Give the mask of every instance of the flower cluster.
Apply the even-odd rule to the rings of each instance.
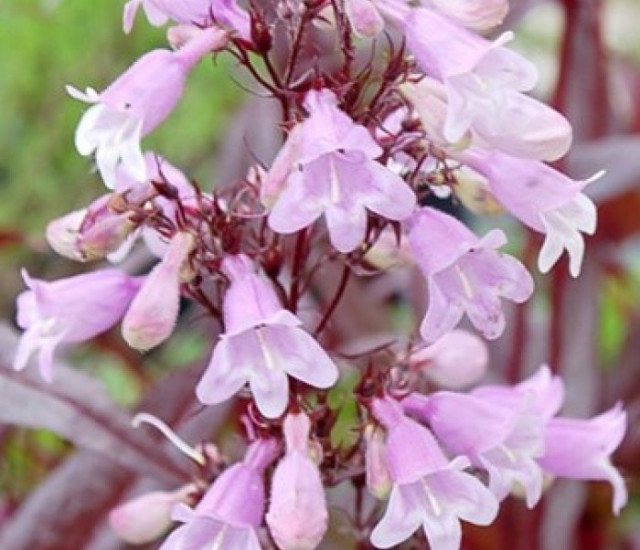
[[[75,140],[79,154],[93,157],[108,192],[84,209],[50,222],[46,238],[56,252],[75,261],[121,261],[134,248],[144,247],[157,262],[147,275],[135,276],[112,267],[48,283],[24,274],[28,290],[18,297],[18,324],[25,330],[13,366],[23,369],[35,351],[43,378],[54,380],[53,357],[59,344],[84,342],[122,322],[122,336],[133,349],[149,351],[169,339],[179,318],[181,298],[191,300],[221,324],[210,360],[193,392],[203,406],[235,400],[248,433],[245,457],[231,466],[220,455],[202,461],[199,482],[170,493],[154,492],[113,511],[113,528],[132,543],[158,539],[175,521],[181,523],[162,544],[162,550],[210,548],[308,550],[318,547],[329,527],[331,501],[324,488],[351,482],[361,492],[363,477],[373,498],[389,502],[364,520],[359,491],[353,513],[354,537],[367,536],[376,548],[391,548],[412,537],[421,525],[433,550],[458,550],[462,520],[485,526],[495,521],[501,500],[520,491],[532,508],[545,492],[544,476],[609,481],[614,488],[613,509],[617,514],[626,502],[625,482],[609,460],[626,431],[626,416],[620,404],[590,420],[557,417],[564,400],[564,383],[546,367],[516,385],[477,385],[489,359],[482,338],[458,328],[464,314],[485,339],[498,339],[506,329],[505,302],[524,303],[534,292],[534,279],[522,262],[501,250],[508,238],[499,228],[478,236],[466,223],[469,213],[447,214],[433,198],[463,202],[469,184],[534,231],[545,234],[537,266],[546,273],[567,250],[571,275],[578,277],[585,248],[583,235],[595,232],[596,207],[583,191],[587,181],[574,181],[548,164],[566,154],[573,135],[565,117],[528,94],[538,81],[536,67],[509,47],[510,31],[490,42],[479,33],[500,24],[508,9],[507,0],[443,1],[364,0],[284,2],[251,11],[231,0],[129,0],[124,10],[124,31],[131,31],[139,7],[153,26],[175,23],[168,34],[172,48],[146,53],[102,92],[69,90],[70,95],[91,104],[80,119]],[[190,70],[210,55],[231,55],[281,107],[284,142],[268,166],[255,166],[239,181],[221,182],[213,194],[206,193],[157,152],[143,152],[141,140],[167,118],[180,99]],[[410,268],[421,274],[428,290],[425,315],[410,333],[394,334],[393,343],[354,355],[340,352],[351,343],[344,326],[364,322],[341,303],[363,274],[389,279]],[[388,49],[380,59],[361,61],[372,40]],[[335,398],[354,375],[357,380],[339,404]],[[326,279],[338,281],[334,294],[323,295]],[[372,293],[370,314],[383,307]],[[340,440],[346,417],[352,437]]]

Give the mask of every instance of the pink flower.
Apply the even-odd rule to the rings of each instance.
[[[283,413],[288,403],[288,375],[317,388],[327,388],[332,386],[338,378],[338,368],[315,340],[301,328],[300,319],[282,307],[273,289],[252,271],[251,261],[245,256],[226,257],[222,265],[231,280],[231,285],[227,291],[224,302],[224,318],[226,331],[214,349],[211,361],[196,389],[198,399],[205,404],[215,404],[229,399],[248,382],[259,411],[267,417],[276,418]]]
[[[419,65],[426,74],[442,83],[446,97],[447,111],[443,132],[448,142],[456,144],[470,129],[489,146],[516,156],[546,160],[556,160],[566,153],[572,141],[572,127],[562,115],[540,102],[521,93],[532,89],[537,80],[537,71],[529,61],[504,47],[504,43],[512,39],[512,33],[504,33],[493,43],[459,26],[453,21],[430,9],[419,8],[412,10],[404,22],[408,48],[413,52]]]
[[[427,312],[420,328],[421,335],[427,343],[434,342],[456,326],[465,312],[472,323],[487,339],[496,339],[504,331],[505,321],[499,298],[504,297],[518,303],[525,302],[533,292],[533,280],[522,264],[511,256],[500,254],[495,250],[507,241],[503,231],[493,230],[480,239],[458,220],[433,208],[425,207],[416,212],[407,223],[409,230],[408,236],[414,257],[428,282],[429,302]]]
[[[123,20],[123,30],[128,34],[131,30],[138,10],[141,6],[149,22],[155,26],[163,26],[167,21],[172,20],[178,23],[196,25],[200,27],[210,26],[214,23],[235,31],[245,40],[250,40],[250,18],[248,13],[240,8],[235,0],[129,0],[124,7]]]
[[[174,520],[186,523],[171,534],[159,550],[199,550],[204,548],[219,549],[233,548],[235,550],[261,550],[257,531],[262,521],[265,505],[265,494],[263,476],[265,470],[276,456],[277,446],[274,440],[259,440],[250,445],[243,461],[232,466],[226,470],[218,477],[194,510],[184,504],[179,504],[174,508],[172,516]]]
[[[616,468],[611,464],[610,457],[620,444],[627,428],[627,416],[620,402],[608,411],[588,420],[564,418],[554,418],[547,424],[544,453],[539,459],[539,463],[545,471],[556,476],[574,479],[595,480],[604,480],[610,482],[613,488],[613,510],[616,516],[627,503],[628,495],[624,480]]]
[[[401,220],[409,216],[415,207],[415,195],[405,182],[393,172],[374,160],[383,153],[365,127],[356,124],[337,107],[337,97],[328,90],[308,92],[305,105],[310,117],[293,129],[289,138],[275,160],[262,189],[262,202],[271,209],[268,220],[271,228],[278,233],[292,233],[310,225],[321,216],[325,216],[331,242],[335,248],[344,253],[354,250],[364,238],[367,224],[367,210],[392,220]]]
[[[68,93],[77,99],[93,104],[84,114],[76,130],[75,141],[78,152],[85,156],[95,153],[98,168],[107,186],[113,189],[116,179],[116,169],[121,163],[130,174],[139,181],[144,181],[147,176],[146,164],[140,148],[140,140],[158,126],[170,114],[182,95],[187,74],[204,55],[225,45],[228,34],[215,26],[203,31],[178,51],[156,50],[149,52],[142,57],[100,94],[88,87],[85,94],[72,87],[67,87]]]
[[[543,454],[545,420],[538,412],[531,400],[522,396],[516,409],[502,406],[497,402],[472,395],[448,392],[438,392],[426,398],[418,395],[408,396],[402,403],[405,410],[427,422],[445,448],[452,453],[468,457],[473,465],[489,473],[489,488],[499,501],[504,499],[516,483],[524,489],[528,506],[532,508],[541,498],[543,482],[542,471],[536,460]]]
[[[472,168],[487,178],[489,190],[506,209],[528,226],[537,231],[545,234],[545,240],[538,258],[538,268],[544,273],[549,271],[566,249],[569,256],[569,267],[571,275],[576,278],[579,274],[585,248],[584,240],[581,233],[591,234],[595,233],[597,216],[595,204],[582,192],[585,186],[603,174],[598,174],[587,180],[575,181],[550,166],[538,161],[516,158],[496,152],[489,153],[478,150],[470,151],[460,154],[460,158]]]
[[[86,341],[107,330],[117,323],[123,315],[140,286],[140,279],[131,277],[122,271],[110,269],[75,276],[50,282],[32,278],[23,270],[23,278],[29,289],[18,296],[17,324],[25,330],[20,340],[13,365],[17,371],[26,367],[31,356],[35,352],[39,353],[39,366],[42,377],[48,381],[52,380],[53,355],[57,346],[63,343],[77,343]]]
[[[145,279],[139,291],[133,300],[123,320],[122,327],[122,333],[124,338],[131,347],[144,351],[148,350],[165,341],[173,332],[178,317],[179,309],[181,276],[184,270],[187,258],[195,244],[195,239],[190,233],[178,232],[172,237],[165,255],[160,262],[156,265]]]
[[[280,550],[312,550],[319,545],[327,529],[328,523],[328,514],[326,500],[318,466],[309,455],[309,442],[310,420],[304,413],[289,414],[284,420],[283,429],[286,446],[286,454],[277,465],[272,478],[270,505],[265,519],[271,533]]]
[[[427,428],[404,416],[400,404],[389,398],[373,401],[373,413],[387,430],[387,441],[386,462],[394,484],[384,517],[375,527],[371,535],[371,543],[378,548],[389,548],[404,542],[422,525],[431,549],[437,550],[459,550],[461,537],[460,519],[479,525],[488,525],[495,519],[498,509],[498,502],[485,486],[473,476],[462,471],[470,464],[464,456],[448,460]]]

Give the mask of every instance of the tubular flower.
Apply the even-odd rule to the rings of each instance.
[[[310,420],[304,413],[286,415],[283,426],[286,447],[286,454],[277,465],[272,478],[270,506],[265,519],[271,533],[280,550],[312,550],[319,545],[328,527],[328,514],[325,495],[318,466],[309,456],[309,442]]]
[[[449,462],[428,429],[405,416],[399,403],[389,398],[373,401],[373,413],[387,430],[386,461],[393,483],[393,487],[385,515],[375,527],[371,535],[371,541],[377,548],[390,548],[405,541],[422,525],[431,549],[437,550],[459,550],[461,535],[460,519],[479,525],[488,525],[495,519],[498,509],[498,502],[488,489],[475,477],[462,471],[469,466],[468,460],[461,456]]]
[[[610,457],[620,444],[627,429],[627,416],[620,402],[608,411],[590,419],[554,418],[546,426],[544,454],[538,460],[545,471],[559,477],[588,480],[603,480],[611,483],[613,490],[613,511],[617,516],[628,501],[628,495],[626,485],[618,470],[611,464]]]
[[[13,365],[17,371],[25,368],[31,355],[37,351],[39,355],[38,361],[41,374],[45,380],[51,381],[53,376],[52,370],[54,353],[57,346],[63,343],[77,343],[86,341],[107,330],[117,323],[123,315],[140,287],[141,279],[132,277],[120,270],[108,269],[49,282],[33,278],[24,270],[22,274],[26,285],[29,289],[18,296],[17,324],[25,330],[20,340]]]
[[[427,343],[434,342],[456,326],[465,312],[472,323],[487,339],[494,339],[500,336],[506,325],[499,298],[504,297],[518,303],[524,302],[533,293],[533,280],[522,264],[511,256],[499,254],[496,249],[507,242],[503,231],[493,230],[480,239],[458,220],[433,208],[425,207],[416,212],[408,221],[409,239],[413,254],[428,283],[429,301],[427,312],[419,331]],[[432,245],[438,242],[438,248]]]
[[[262,521],[265,505],[265,492],[263,478],[264,471],[276,456],[277,446],[274,440],[261,440],[250,445],[243,461],[232,466],[223,472],[214,482],[203,498],[194,509],[182,504],[175,505],[172,518],[185,524],[174,531],[159,549],[162,550],[199,550],[203,548],[220,549],[232,548],[236,550],[261,550],[257,530]]]
[[[537,81],[537,72],[533,64],[503,45],[514,37],[511,33],[504,33],[493,43],[459,26],[451,20],[428,8],[419,8],[412,11],[405,21],[405,32],[408,47],[414,54],[419,65],[428,76],[441,82],[446,96],[447,110],[443,133],[449,143],[457,143],[470,129],[490,146],[516,156],[545,160],[556,160],[566,153],[572,141],[572,127],[561,114],[521,92],[530,91]]]
[[[264,281],[252,272],[250,260],[244,255],[225,258],[222,265],[232,282],[224,299],[224,318],[226,331],[216,346],[210,363],[196,389],[199,400],[206,404],[215,404],[229,399],[248,382],[259,411],[268,418],[276,418],[282,414],[287,406],[289,385],[287,374],[317,388],[330,388],[338,378],[338,368],[316,341],[302,329],[300,319],[282,307],[273,289]]]
[[[506,209],[528,226],[546,236],[538,258],[538,268],[544,273],[549,271],[566,249],[569,256],[569,269],[572,276],[577,277],[580,271],[585,249],[585,245],[582,233],[591,235],[595,232],[597,220],[596,208],[592,200],[582,192],[586,185],[601,177],[600,173],[587,180],[575,181],[548,165],[541,162],[513,157],[496,152],[491,153],[476,150],[463,153],[459,156],[472,168],[486,177],[489,190]]]
[[[309,91],[304,104],[310,117],[293,129],[289,138],[276,158],[262,188],[262,203],[271,208],[268,220],[271,228],[278,233],[292,233],[310,225],[324,213],[332,245],[342,253],[353,251],[365,237],[368,210],[391,220],[402,220],[409,216],[414,209],[416,201],[414,193],[399,176],[374,160],[382,154],[382,150],[364,127],[356,124],[338,108],[336,95],[327,90]]]
[[[86,156],[95,152],[97,165],[107,187],[113,188],[116,181],[116,169],[120,163],[139,182],[147,179],[147,168],[140,146],[140,139],[150,133],[170,114],[182,95],[187,74],[204,55],[225,45],[229,34],[218,28],[212,27],[202,31],[182,48],[175,52],[160,49],[151,51],[142,57],[100,94],[88,87],[85,93],[71,87],[67,87],[69,95],[93,105],[84,114],[76,130],[75,141],[78,152]]]

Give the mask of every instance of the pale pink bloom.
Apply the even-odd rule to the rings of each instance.
[[[198,489],[193,485],[187,485],[173,492],[157,491],[146,493],[124,503],[113,509],[109,515],[109,524],[118,537],[130,544],[144,544],[152,542],[162,536],[170,527],[172,522],[171,512],[176,503],[187,502],[191,495]]]
[[[38,362],[41,375],[46,381],[51,381],[53,376],[52,369],[55,349],[62,343],[77,343],[86,341],[107,330],[117,323],[123,315],[140,286],[140,279],[132,277],[120,270],[108,269],[49,282],[33,278],[23,269],[22,276],[29,290],[22,292],[17,299],[17,323],[25,331],[21,337],[13,364],[16,371],[26,367],[32,354],[38,352]]]
[[[68,93],[77,99],[93,104],[84,114],[76,130],[75,141],[78,152],[85,156],[95,153],[97,165],[107,187],[113,188],[116,180],[116,169],[120,163],[137,181],[144,181],[147,177],[146,165],[140,146],[140,139],[150,133],[170,114],[182,95],[187,74],[203,56],[224,46],[228,38],[227,32],[215,27],[204,30],[176,53],[168,50],[153,50],[142,57],[100,94],[88,87],[84,94],[71,86],[67,86]]]
[[[611,464],[610,456],[619,447],[627,428],[627,416],[620,402],[608,411],[590,419],[555,418],[550,420],[546,428],[544,453],[539,459],[539,463],[545,471],[555,476],[575,479],[608,481],[613,487],[613,511],[617,516],[628,501],[628,493],[624,480],[617,469]]]
[[[261,550],[257,531],[262,522],[265,506],[264,472],[274,459],[277,453],[277,445],[273,439],[256,441],[250,445],[243,461],[228,468],[217,478],[194,510],[184,504],[179,504],[173,508],[172,518],[185,524],[174,531],[161,546],[159,550],[195,550],[208,549]]]
[[[149,23],[155,26],[161,26],[171,20],[177,23],[195,25],[202,27],[210,26],[215,23],[238,33],[239,36],[246,40],[250,40],[250,18],[248,13],[239,7],[235,0],[129,0],[124,7],[123,18],[123,30],[128,34],[131,30],[138,10],[141,6]]]
[[[458,457],[449,461],[428,429],[405,416],[399,403],[387,397],[373,401],[373,413],[387,430],[386,452],[385,459],[394,484],[385,514],[372,531],[371,543],[378,548],[391,548],[408,539],[422,525],[432,550],[456,550],[460,549],[461,533],[460,519],[479,525],[489,525],[495,518],[498,511],[498,502],[488,489],[475,477],[462,471],[470,465],[466,458]]]
[[[487,30],[501,24],[508,12],[509,8],[508,0],[426,0],[426,2],[448,17],[460,24],[466,27],[477,30]]]
[[[122,327],[122,333],[124,338],[131,347],[143,351],[153,348],[166,340],[174,330],[179,311],[181,278],[188,257],[195,244],[195,239],[190,233],[178,232],[172,237],[165,255],[160,262],[156,265],[145,279],[140,290],[133,300],[123,320]]]
[[[275,418],[281,415],[287,407],[289,388],[288,375],[317,388],[327,388],[332,386],[338,378],[338,368],[318,343],[301,327],[302,323],[298,317],[283,308],[271,286],[252,271],[251,261],[244,255],[224,258],[223,268],[232,282],[224,298],[224,314],[225,332],[214,349],[211,361],[196,389],[198,399],[205,404],[220,403],[230,398],[248,382],[258,408],[265,417]]]
[[[503,406],[498,402],[474,395],[448,392],[438,392],[428,397],[413,394],[402,401],[404,410],[427,422],[442,445],[451,453],[468,457],[473,465],[489,473],[489,488],[499,501],[504,499],[516,484],[524,489],[527,505],[531,508],[538,502],[542,494],[543,480],[542,470],[536,459],[542,456],[543,451],[546,420],[538,411],[533,400],[522,395],[515,406]]]
[[[426,315],[420,327],[420,333],[427,343],[434,342],[457,325],[465,312],[473,324],[487,339],[495,339],[501,335],[505,327],[505,321],[500,302],[500,296],[518,303],[526,301],[533,292],[533,280],[522,264],[511,256],[501,254],[495,250],[505,244],[506,238],[502,230],[492,230],[480,239],[458,220],[433,208],[423,207],[407,221],[409,242],[415,259],[428,282],[429,303]]]
[[[566,154],[572,139],[571,126],[563,116],[544,104],[521,93],[532,89],[537,80],[537,71],[531,63],[518,54],[504,47],[505,43],[512,39],[512,33],[504,33],[493,43],[459,26],[451,20],[430,9],[419,8],[411,11],[405,22],[407,45],[415,56],[419,66],[427,75],[443,83],[447,107],[443,133],[448,143],[457,144],[470,129],[489,146],[516,156],[546,160],[554,160]]]
[[[283,430],[286,446],[286,454],[277,465],[272,478],[269,508],[265,518],[270,531],[276,543],[281,550],[312,550],[319,545],[328,527],[328,514],[326,500],[318,466],[311,458],[309,452],[309,442],[310,420],[304,413],[288,414],[283,423]]]
[[[597,214],[593,201],[583,193],[584,186],[603,175],[599,173],[587,180],[573,180],[550,166],[541,162],[513,157],[496,152],[484,152],[477,149],[460,154],[460,158],[476,171],[486,177],[489,190],[506,209],[528,226],[546,236],[538,258],[538,268],[544,273],[549,271],[566,249],[569,256],[569,269],[572,276],[577,277],[580,271],[585,249],[585,245],[582,233],[593,234],[596,228]]]
[[[271,209],[268,220],[271,228],[278,233],[293,233],[313,223],[321,216],[325,216],[331,242],[336,249],[344,253],[354,250],[365,237],[368,210],[391,220],[401,220],[409,216],[415,207],[415,194],[398,175],[374,160],[381,155],[382,151],[365,127],[356,124],[338,108],[336,96],[327,89],[308,92],[305,102],[309,117],[293,129],[282,149],[274,161],[261,190],[261,197],[264,204]]]
[[[444,335],[431,345],[413,350],[409,358],[409,366],[413,369],[419,370],[430,380],[442,387],[455,390],[467,387],[478,382],[486,372],[489,359],[488,351],[485,341],[473,333],[459,329],[454,329]]]

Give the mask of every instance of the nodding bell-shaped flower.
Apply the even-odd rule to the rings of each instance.
[[[171,514],[173,507],[179,503],[186,503],[198,489],[193,485],[187,485],[173,492],[157,491],[144,494],[126,502],[113,509],[109,515],[109,524],[118,537],[130,544],[144,544],[152,542],[162,536],[170,527],[172,523]]]
[[[443,446],[452,454],[467,456],[474,466],[489,472],[489,488],[498,500],[503,500],[516,484],[524,489],[527,504],[530,509],[538,502],[542,494],[543,482],[542,470],[537,461],[543,452],[546,419],[540,415],[532,399],[521,398],[517,409],[502,406],[498,403],[473,395],[449,392],[437,392],[427,397],[415,394],[409,396],[401,402],[405,411],[427,422]]]
[[[498,511],[498,502],[489,490],[475,477],[462,471],[470,465],[466,457],[458,457],[449,461],[428,429],[405,416],[399,403],[390,398],[374,399],[372,406],[373,414],[387,430],[386,452],[385,459],[394,485],[385,514],[372,531],[371,543],[378,548],[391,548],[408,539],[422,525],[431,549],[442,550],[459,550],[461,537],[460,519],[479,525],[489,525],[495,518]]]
[[[597,221],[596,207],[592,200],[583,193],[585,186],[601,177],[604,173],[599,173],[587,180],[577,181],[572,179],[544,163],[532,160],[517,158],[497,152],[485,152],[475,149],[462,153],[459,157],[472,168],[487,178],[489,190],[502,205],[511,213],[532,229],[545,235],[545,240],[538,258],[538,267],[542,273],[548,272],[566,249],[569,256],[569,270],[572,277],[577,277],[580,271],[585,249],[585,245],[582,233],[591,235],[595,232]]]
[[[190,233],[178,232],[172,237],[167,250],[161,261],[156,265],[145,279],[140,290],[132,302],[123,320],[122,327],[122,333],[124,338],[131,347],[143,351],[149,350],[163,342],[170,336],[174,329],[179,314],[180,294],[180,287],[187,259],[195,244],[195,239]]]
[[[272,478],[269,508],[265,518],[270,531],[276,543],[281,550],[313,550],[319,545],[328,527],[328,514],[326,500],[318,466],[309,456],[309,442],[310,422],[308,416],[303,413],[288,414],[283,423],[283,430],[286,446],[286,454],[277,465]]]
[[[142,8],[149,23],[154,26],[161,26],[171,20],[177,23],[188,25],[196,25],[201,28],[209,26],[214,23],[234,32],[245,40],[250,41],[250,17],[248,13],[239,7],[235,0],[129,0],[125,5],[123,15],[123,31],[128,34],[132,29],[138,9]]]
[[[441,387],[456,390],[468,387],[478,382],[485,373],[488,365],[489,358],[487,346],[484,340],[471,332],[459,329],[454,329],[444,335],[431,345],[413,350],[409,357],[409,367],[415,370],[420,370],[427,378]]]
[[[170,114],[182,95],[187,75],[202,57],[212,51],[222,49],[228,40],[228,33],[216,27],[211,27],[203,30],[179,50],[174,52],[160,49],[151,51],[142,57],[100,94],[88,87],[85,94],[70,86],[66,88],[71,97],[93,104],[83,115],[76,130],[75,139],[76,148],[81,155],[87,156],[95,152],[97,166],[107,187],[113,188],[116,181],[116,169],[120,164],[139,181],[145,181],[147,177],[147,168],[140,146],[140,139],[150,133]]]
[[[224,319],[226,331],[214,349],[211,361],[196,389],[198,399],[205,404],[220,403],[230,398],[248,382],[259,411],[268,418],[276,418],[284,412],[288,403],[289,384],[288,375],[317,388],[330,388],[338,379],[338,368],[315,340],[301,327],[302,323],[299,318],[282,307],[272,287],[253,272],[251,260],[243,255],[225,257],[222,267],[232,282],[224,298]]]
[[[427,0],[427,6],[429,4],[448,17],[458,23],[468,28],[480,31],[487,30],[501,24],[508,12],[509,8],[508,0],[484,0],[480,2],[465,0]]]
[[[620,402],[608,411],[590,419],[554,418],[549,421],[545,435],[544,453],[539,459],[540,464],[545,471],[555,476],[583,480],[603,480],[611,483],[613,490],[613,511],[617,516],[628,501],[627,489],[624,480],[617,469],[611,463],[611,454],[619,447],[627,428],[627,416]]]
[[[159,550],[199,550],[204,548],[214,550],[261,550],[257,532],[262,521],[265,509],[265,491],[263,477],[265,470],[277,456],[277,443],[273,440],[260,439],[250,445],[243,461],[228,468],[217,478],[197,506],[193,509],[184,504],[179,504],[173,508],[172,518],[185,524],[174,531],[161,546]]]
[[[42,377],[49,382],[53,377],[52,368],[55,349],[62,343],[77,343],[86,341],[107,330],[117,323],[126,311],[140,286],[140,280],[118,270],[108,269],[49,282],[33,278],[23,269],[22,276],[29,290],[20,294],[17,299],[17,323],[25,331],[20,340],[13,365],[17,371],[26,367],[32,354],[38,352],[38,363]]]
[[[503,46],[514,37],[512,33],[504,33],[493,43],[459,26],[454,21],[428,8],[418,8],[411,11],[405,22],[405,33],[409,50],[413,53],[418,64],[428,76],[441,82],[446,96],[447,110],[443,133],[449,143],[456,144],[470,130],[490,146],[515,156],[545,160],[556,160],[566,153],[572,141],[572,129],[566,118],[546,105],[522,93],[533,88],[537,80],[537,71],[531,63],[518,54]]]
[[[274,162],[261,189],[261,201],[271,210],[267,221],[274,231],[287,234],[295,232],[314,223],[320,216],[325,215],[331,244],[342,253],[352,252],[365,238],[368,210],[391,220],[403,220],[411,214],[416,204],[415,194],[398,175],[374,160],[382,154],[382,150],[366,128],[353,122],[338,106],[338,100],[330,90],[309,91],[304,104],[310,116],[294,128]]]
[[[505,244],[506,238],[502,230],[492,230],[480,239],[463,224],[451,216],[429,207],[423,207],[406,222],[409,230],[408,237],[414,257],[427,280],[429,297],[428,309],[420,328],[421,335],[428,344],[434,342],[456,326],[465,312],[474,326],[488,339],[495,339],[501,335],[505,326],[505,320],[501,309],[500,296],[518,303],[526,301],[533,292],[533,280],[523,265],[513,257],[499,253],[496,249]]]

